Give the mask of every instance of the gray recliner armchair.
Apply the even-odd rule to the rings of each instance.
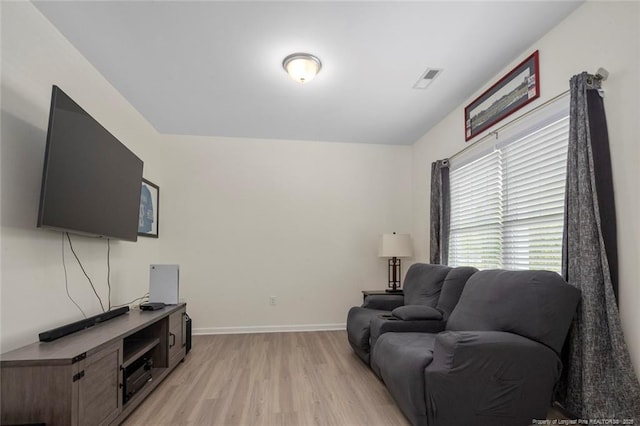
[[[350,308],[347,319],[347,328],[348,340],[354,351],[365,363],[369,364],[371,349],[380,335],[390,331],[405,332],[413,331],[436,332],[444,330],[445,322],[458,300],[467,280],[477,269],[468,267],[460,268],[452,268],[447,266],[417,263],[412,265],[408,270],[404,282],[404,294],[370,295],[366,297],[362,306]],[[377,372],[376,366],[372,364],[373,369]]]
[[[554,388],[561,371],[560,352],[580,298],[579,290],[568,284],[557,273],[545,271],[517,271],[491,270],[477,272],[468,281],[457,304],[446,323],[446,331],[439,333],[386,333],[378,338],[371,355],[372,364],[378,365],[380,376],[400,408],[413,425],[446,426],[462,425],[487,426],[503,425],[507,426],[530,425],[533,419],[545,419]]]

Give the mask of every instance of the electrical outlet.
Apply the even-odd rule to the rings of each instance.
[[[270,296],[269,299],[269,303],[271,306],[275,306],[276,304],[276,296]]]

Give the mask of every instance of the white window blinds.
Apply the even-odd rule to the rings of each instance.
[[[462,265],[473,266],[483,269],[495,267],[501,263],[502,243],[502,192],[502,174],[501,155],[500,151],[495,151],[461,168],[450,171],[450,198],[451,202],[450,219],[449,264],[458,266]]]
[[[559,272],[561,268],[561,256],[567,147],[568,141],[568,113],[564,110],[559,114],[555,114],[524,131],[494,146],[491,151],[462,164],[452,165],[450,173],[451,209],[449,255],[449,264],[455,266],[468,265],[483,269],[494,268],[517,269],[545,269]]]

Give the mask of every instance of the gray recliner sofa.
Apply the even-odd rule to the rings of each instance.
[[[378,366],[380,376],[400,408],[413,425],[446,426],[468,425],[507,426],[530,425],[533,419],[545,419],[553,391],[561,370],[560,352],[580,298],[579,290],[568,284],[557,273],[545,271],[519,271],[489,270],[475,273],[466,284],[459,301],[447,321],[445,331],[438,333],[386,333],[378,338],[371,355],[371,363]]]
[[[370,295],[366,297],[362,306],[350,308],[347,318],[347,328],[348,340],[354,351],[368,365],[370,361],[370,351],[379,336],[387,332],[437,332],[442,331],[449,315],[455,306],[469,277],[478,270],[471,267],[452,268],[448,266],[418,263],[413,265],[408,269],[404,282],[404,294]],[[372,364],[373,370],[378,373],[376,366]]]

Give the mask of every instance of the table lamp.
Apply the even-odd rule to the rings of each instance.
[[[395,232],[392,234],[383,234],[380,239],[379,256],[388,258],[388,287],[387,291],[396,291],[400,289],[401,267],[401,257],[412,257],[412,246],[410,234],[396,234]]]

